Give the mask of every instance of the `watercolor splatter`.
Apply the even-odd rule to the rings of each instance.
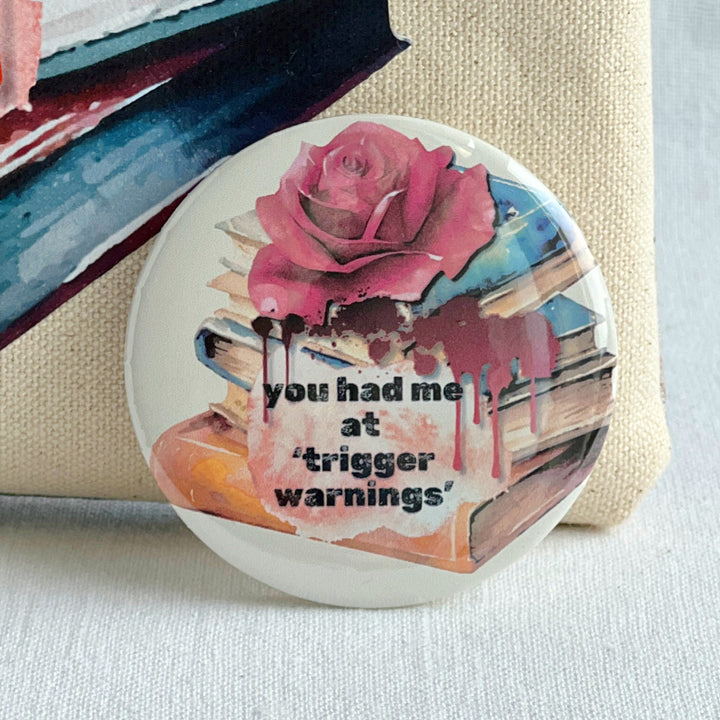
[[[464,374],[470,376],[473,386],[473,423],[481,423],[480,400],[483,371],[491,403],[491,418],[494,442],[492,476],[499,479],[501,473],[500,460],[499,397],[515,379],[512,370],[513,361],[517,360],[520,374],[530,381],[530,424],[532,433],[537,431],[536,379],[551,377],[560,349],[560,345],[547,318],[538,312],[523,313],[506,318],[499,316],[481,316],[477,298],[462,296],[452,299],[429,316],[402,321],[395,302],[380,298],[342,307],[327,325],[306,327],[297,315],[282,322],[282,335],[286,353],[286,386],[289,378],[289,348],[292,335],[306,332],[309,337],[361,338],[367,343],[369,357],[380,366],[390,355],[391,348],[396,347],[401,358],[412,354],[415,372],[420,376],[429,376],[436,372],[439,362],[448,364],[457,383],[462,383]],[[462,404],[456,403],[454,470],[462,471]],[[272,319],[262,317],[252,323],[263,338],[263,382],[267,384],[267,340],[272,328]]]

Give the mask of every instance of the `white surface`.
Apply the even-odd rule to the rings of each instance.
[[[0,497],[0,718],[232,718],[456,720],[578,718],[714,719],[720,716],[720,417],[720,377],[716,362],[720,329],[717,269],[720,265],[720,167],[720,10],[714,2],[655,2],[656,99],[658,200],[657,233],[663,348],[674,459],[664,478],[625,525],[607,532],[560,527],[533,552],[474,591],[434,605],[387,611],[338,610],[291,599],[236,572],[203,547],[166,506]]]

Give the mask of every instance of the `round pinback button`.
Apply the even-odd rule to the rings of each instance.
[[[527,170],[496,149],[467,134],[427,121],[389,116],[355,116],[312,121],[269,136],[226,161],[189,195],[162,230],[137,285],[127,336],[126,379],[130,410],[142,450],[161,489],[188,527],[213,550],[241,570],[285,592],[320,602],[365,608],[428,602],[474,585],[533,546],[559,522],[581,490],[602,446],[612,411],[616,342],[611,307],[602,277],[579,230],[557,199]]]

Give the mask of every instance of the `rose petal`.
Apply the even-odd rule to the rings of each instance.
[[[448,147],[442,147],[430,152],[426,151],[416,139],[407,148],[410,166],[402,185],[406,192],[390,204],[375,235],[379,238],[398,245],[406,245],[414,242],[433,205],[439,176],[447,172],[447,166],[452,158],[452,150]]]
[[[325,170],[318,184],[318,191],[333,193],[335,186],[347,191],[348,185],[345,179],[351,177],[335,167],[342,166],[343,157],[356,157],[367,165],[367,171],[361,176],[355,176],[351,184],[358,197],[373,205],[393,190],[406,185],[412,163],[417,159],[418,154],[427,152],[419,142],[385,126],[370,122],[356,122],[349,126],[335,137],[328,145],[311,149],[310,154],[316,164],[322,164]],[[333,196],[332,200],[334,204],[340,203],[342,198]]]
[[[416,251],[422,251],[443,257],[441,269],[452,279],[463,269],[471,257],[481,248],[491,241],[494,236],[495,205],[489,191],[487,171],[483,165],[477,165],[464,171],[449,170],[439,175],[435,202],[427,220],[412,247]]]
[[[451,148],[444,146],[429,153],[425,151],[418,140],[414,141],[420,146],[415,158],[410,165],[408,184],[409,189],[403,200],[403,220],[406,242],[410,242],[415,239],[432,208],[439,177],[446,172],[453,156]]]
[[[371,189],[377,186],[387,174],[387,168],[386,159],[374,143],[367,143],[362,141],[339,144],[328,152],[327,148],[317,149],[327,151],[322,160],[322,174],[317,186],[319,191],[325,190],[332,191],[337,187],[360,186]],[[317,153],[310,153],[313,160],[318,161]]]
[[[372,265],[364,266],[350,274],[324,273],[308,270],[290,261],[273,246],[269,245],[259,251],[251,269],[248,280],[249,294],[256,308],[265,315],[280,319],[290,314],[300,315],[308,324],[324,324],[329,303],[349,304],[373,297],[387,297],[400,301],[412,302],[419,299],[423,290],[440,271],[440,262],[427,255],[396,255],[379,258]]]
[[[256,211],[263,228],[271,238],[274,244],[286,257],[310,269],[325,271],[335,269],[340,265],[328,252],[323,245],[307,233],[299,226],[295,217],[288,209],[277,194],[258,198],[256,202]],[[304,217],[301,208],[299,213]],[[296,198],[296,202],[299,208],[299,202]]]
[[[248,288],[250,297],[258,311],[265,316],[281,319],[293,313],[303,316],[309,322],[318,323],[324,321],[327,303],[326,294],[323,288],[323,280],[325,273],[304,268],[290,261],[272,245],[264,246],[257,254],[248,276]],[[307,314],[297,312],[297,308],[306,308]]]
[[[406,191],[406,188],[400,188],[389,193],[377,204],[370,217],[363,233],[363,240],[368,241],[374,240],[380,226],[383,221],[392,202],[397,196]]]
[[[281,178],[280,188],[278,192],[293,192],[297,189],[307,195],[316,185],[322,173],[322,164],[318,165],[313,158],[312,152],[316,147],[306,142],[301,142],[300,152],[291,165]]]
[[[330,254],[323,243],[306,232],[290,214],[276,196],[265,196],[256,201],[256,210],[264,229],[273,240],[273,246],[289,260],[310,270],[348,274],[363,266],[376,262],[378,258],[395,254],[404,255],[413,254],[415,250],[399,249],[383,241],[377,240],[364,241],[335,238],[316,229],[316,234],[322,238],[328,237],[333,244],[335,254],[339,259]],[[418,254],[428,254],[419,250]],[[301,222],[308,222],[300,218]]]
[[[347,203],[352,207],[345,208],[332,206],[328,203],[322,202],[312,197],[300,196],[300,203],[310,221],[323,231],[339,238],[351,239],[361,237],[373,212],[373,207],[366,204],[356,198]]]

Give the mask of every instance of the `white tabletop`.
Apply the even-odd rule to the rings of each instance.
[[[720,718],[720,425],[718,281],[710,272],[720,265],[720,78],[720,8],[704,0],[682,3],[654,1],[658,279],[669,421],[675,449],[672,465],[629,522],[611,531],[560,527],[533,552],[474,591],[430,606],[386,611],[338,610],[291,599],[233,570],[196,540],[167,506],[148,504],[1,497],[0,502],[0,718],[368,718],[379,719],[592,718]]]

